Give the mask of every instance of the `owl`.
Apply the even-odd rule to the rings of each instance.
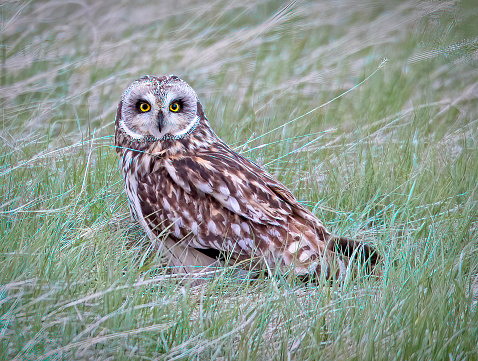
[[[227,255],[228,262],[247,264],[250,269],[262,269],[269,273],[283,270],[304,277],[339,277],[347,267],[349,258],[355,251],[373,265],[378,257],[372,247],[357,241],[333,236],[315,216],[280,182],[258,165],[235,152],[215,134],[206,118],[203,107],[191,85],[174,75],[160,77],[144,76],[133,82],[124,92],[118,105],[115,122],[115,138],[116,150],[119,155],[131,215],[142,227],[152,242],[168,257],[170,264],[184,272],[193,273],[218,264],[220,255]]]

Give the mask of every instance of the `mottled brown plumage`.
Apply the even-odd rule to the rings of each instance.
[[[372,256],[372,263],[377,260],[369,246],[342,238],[334,238],[314,215],[295,198],[285,186],[256,164],[236,153],[217,137],[210,127],[194,90],[185,82],[175,76],[155,77],[146,76],[137,80],[127,88],[118,106],[115,138],[125,180],[125,187],[132,215],[143,226],[151,240],[167,247],[173,265],[182,267],[189,272],[198,266],[202,267],[213,264],[216,260],[199,251],[210,249],[225,252],[233,261],[253,259],[255,266],[270,270],[291,268],[298,275],[330,273],[332,262],[336,262],[334,276],[347,265],[347,257],[333,257],[337,248],[348,254],[361,245],[366,257]],[[170,237],[165,241],[157,238],[167,230]]]

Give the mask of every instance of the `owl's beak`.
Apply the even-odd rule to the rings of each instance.
[[[164,115],[162,111],[160,110],[158,113],[158,126],[159,132],[161,132],[165,125],[164,122]]]

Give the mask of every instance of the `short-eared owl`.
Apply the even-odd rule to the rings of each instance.
[[[256,267],[262,267],[266,270],[291,269],[298,275],[315,275],[338,276],[352,251],[360,247],[361,254],[373,264],[377,258],[372,248],[364,244],[344,238],[333,237],[313,214],[297,200],[285,186],[259,166],[235,152],[218,137],[211,128],[195,92],[187,83],[175,75],[161,77],[145,76],[132,83],[124,92],[118,106],[115,123],[116,149],[120,156],[126,191],[132,216],[141,224],[151,240],[167,250],[172,265],[181,267],[186,273],[217,262],[210,250],[220,251],[234,261],[252,260]],[[333,267],[331,260],[338,260]],[[168,231],[169,237],[162,237]],[[337,251],[341,257],[334,257]]]

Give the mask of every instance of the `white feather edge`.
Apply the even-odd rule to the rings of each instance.
[[[183,136],[189,132],[194,127],[199,123],[199,116],[196,116],[193,122],[192,122],[184,129],[172,135],[175,138],[179,138]]]
[[[134,132],[126,126],[124,119],[121,119],[120,122],[120,126],[125,132],[127,134],[131,137],[135,139],[140,139],[144,138],[144,136],[136,133]]]

